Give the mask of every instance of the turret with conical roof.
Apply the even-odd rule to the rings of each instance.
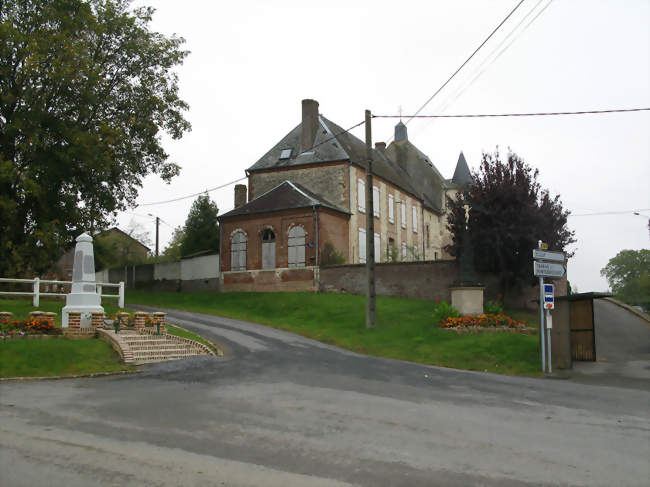
[[[459,187],[463,187],[471,184],[473,179],[465,158],[463,153],[461,150],[458,160],[451,182]]]

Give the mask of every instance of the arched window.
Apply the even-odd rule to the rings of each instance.
[[[272,229],[265,229],[263,233],[262,240],[262,269],[274,269],[276,266],[275,243],[275,235]]]
[[[303,228],[299,226],[295,226],[289,231],[288,238],[288,267],[305,267],[305,232]]]
[[[246,270],[246,261],[247,239],[243,231],[236,231],[231,238],[231,271],[239,271]]]

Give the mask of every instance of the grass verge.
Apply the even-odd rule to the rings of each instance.
[[[134,370],[135,367],[121,364],[118,355],[109,344],[97,339],[80,340],[58,339],[13,339],[0,341],[0,377],[41,377],[74,375],[104,372],[114,372],[126,370]]]
[[[126,297],[129,304],[139,304],[162,308],[171,308],[217,315],[260,323],[296,333],[365,354],[454,368],[512,374],[539,375],[538,341],[536,336],[505,333],[499,334],[459,334],[439,328],[432,320],[433,302],[413,299],[377,297],[377,328],[365,329],[365,297],[355,295],[300,293],[234,293],[196,292],[188,293],[129,291]]]
[[[171,335],[182,337],[194,340],[207,346],[216,354],[219,355],[220,351],[215,348],[212,343],[208,341],[199,335],[177,326],[166,323],[167,333]]]

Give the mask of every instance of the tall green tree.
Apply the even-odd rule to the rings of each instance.
[[[210,251],[219,252],[219,227],[217,218],[218,214],[218,209],[216,205],[206,193],[198,197],[193,203],[185,223],[184,230],[184,236],[181,245],[181,252],[182,256],[186,256],[201,252]]]
[[[167,260],[179,260],[182,256],[181,252],[181,248],[185,235],[184,226],[179,226],[174,228],[171,239],[167,246],[163,252],[163,257]]]
[[[189,106],[178,97],[177,77],[173,70],[189,54],[181,48],[184,40],[176,36],[166,37],[149,29],[153,8],[130,8],[130,0],[1,0],[0,5],[0,276],[44,271],[82,230],[96,231],[106,227],[116,212],[132,205],[145,176],[154,173],[168,181],[179,172],[179,167],[170,161],[160,142],[163,132],[176,139],[191,127],[182,114]]]
[[[650,307],[650,250],[646,249],[639,250],[622,250],[614,257],[610,259],[608,263],[600,272],[601,276],[606,278],[613,293],[617,295],[622,300],[630,304],[641,305],[646,308]]]
[[[451,255],[460,256],[463,240],[468,234],[473,251],[474,264],[477,271],[494,273],[500,276],[502,291],[532,279],[532,250],[540,239],[548,243],[550,249],[565,251],[568,245],[575,242],[574,233],[566,226],[570,211],[564,210],[559,196],[552,197],[548,190],[543,189],[538,181],[539,171],[530,166],[514,153],[509,153],[506,161],[501,161],[501,156],[497,150],[494,154],[484,153],[478,172],[474,173],[471,184],[448,201],[449,206],[448,227],[452,235],[452,243],[445,248]],[[466,216],[464,207],[467,203],[470,207],[469,231],[465,234]]]

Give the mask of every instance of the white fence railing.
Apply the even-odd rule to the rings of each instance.
[[[22,279],[0,278],[0,282],[27,284],[32,284],[32,291],[0,291],[0,295],[12,295],[33,296],[33,307],[39,306],[40,296],[66,296],[66,293],[41,292],[40,289],[41,284],[72,285],[72,281],[42,280],[37,277],[33,279]],[[96,293],[103,298],[118,298],[118,308],[124,308],[124,301],[125,287],[123,281],[118,283],[96,283]],[[118,288],[118,294],[102,294],[103,288]]]

